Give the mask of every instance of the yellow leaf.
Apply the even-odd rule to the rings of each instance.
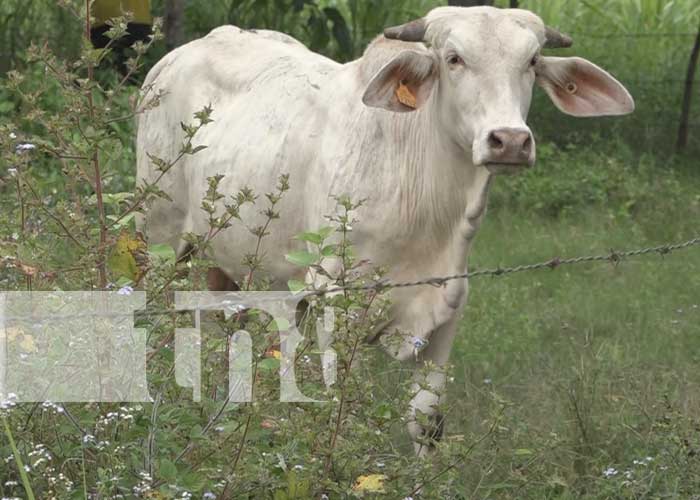
[[[13,342],[18,336],[24,335],[24,332],[20,329],[16,327],[9,327],[5,329],[5,333],[7,337],[9,342]],[[1,329],[0,331],[0,339],[4,338],[4,334],[3,336]]]
[[[278,350],[273,350],[271,354],[273,355],[271,356],[278,360],[281,359],[281,352]]]
[[[113,251],[108,260],[108,264],[112,273],[119,277],[125,277],[133,281],[137,282],[143,273],[143,269],[137,264],[137,258],[146,253],[147,249],[145,242],[141,239],[137,237],[132,237],[127,230],[123,230],[120,234],[114,246]]]
[[[380,493],[384,492],[383,484],[386,476],[382,474],[371,474],[358,477],[353,487],[353,491],[373,493]]]
[[[145,498],[156,500],[165,500],[167,497],[165,495],[158,491],[150,491],[145,494]]]
[[[20,348],[25,352],[28,353],[32,352],[36,352],[37,350],[34,339],[31,335],[27,335],[25,334],[22,339],[19,343]]]

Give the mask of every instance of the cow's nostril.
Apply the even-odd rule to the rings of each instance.
[[[529,134],[523,144],[522,148],[525,153],[529,154],[532,148],[532,138]]]
[[[496,133],[492,132],[491,132],[488,137],[488,143],[489,147],[493,150],[501,150],[504,148],[504,144],[502,140],[498,137]]]

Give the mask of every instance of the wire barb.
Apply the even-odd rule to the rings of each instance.
[[[364,291],[379,293],[390,289],[423,286],[443,287],[450,281],[486,276],[498,277],[516,273],[534,271],[544,269],[556,270],[562,266],[596,262],[609,262],[616,266],[626,259],[633,257],[640,257],[655,253],[663,257],[677,250],[685,249],[700,244],[700,236],[680,243],[666,244],[621,252],[611,249],[608,254],[581,256],[563,259],[557,256],[542,262],[511,267],[499,267],[491,269],[479,269],[468,272],[446,276],[429,277],[424,279],[406,282],[395,282],[385,278],[370,283],[333,287],[300,292],[304,298],[321,296],[346,291]],[[147,308],[133,313],[113,313],[107,314],[89,313],[74,315],[64,315],[41,317],[34,316],[28,317],[4,317],[4,321],[21,320],[45,321],[56,320],[67,320],[81,318],[125,317],[134,314],[145,316],[171,315],[179,311],[172,309],[163,309]],[[208,308],[216,310],[216,304],[209,304]],[[220,304],[223,307],[231,304]]]

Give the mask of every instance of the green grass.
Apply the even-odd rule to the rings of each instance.
[[[496,431],[474,451],[464,466],[462,487],[465,498],[662,498],[684,498],[697,488],[700,466],[696,457],[699,433],[688,419],[700,413],[700,348],[700,246],[663,256],[652,255],[618,264],[585,264],[494,278],[472,279],[470,297],[452,359],[456,369],[451,389],[452,409],[447,435],[466,435],[470,439],[492,426],[494,412],[504,403],[507,407]],[[488,215],[474,249],[471,266],[486,267],[532,263],[552,258],[605,253],[612,248],[621,250],[654,245],[697,237],[699,206],[695,197],[699,182],[691,177],[678,182],[684,195],[659,189],[651,201],[627,216],[616,216],[616,206],[602,203],[578,207],[577,213],[555,218],[522,208],[502,206]],[[497,185],[499,199],[522,180]],[[646,466],[632,463],[648,455],[655,459]],[[612,466],[618,473],[606,479],[602,471]]]

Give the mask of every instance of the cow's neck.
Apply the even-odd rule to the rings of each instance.
[[[387,161],[384,162],[384,168],[398,169],[399,219],[404,227],[424,237],[450,239],[455,235],[455,231],[468,232],[464,237],[471,237],[484,211],[491,176],[485,168],[473,166],[470,152],[466,152],[440,132],[434,96],[419,111],[400,114],[382,112],[383,128],[389,132]],[[465,227],[466,222],[471,228]]]

